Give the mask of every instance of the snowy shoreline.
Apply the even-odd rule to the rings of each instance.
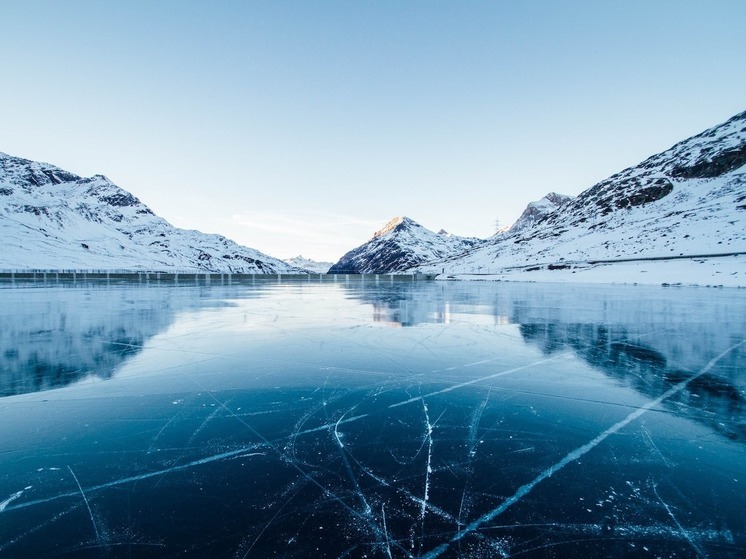
[[[667,260],[642,260],[611,263],[563,263],[539,265],[522,268],[509,268],[489,273],[472,273],[446,272],[438,275],[436,280],[542,282],[575,283],[623,284],[717,287],[746,287],[746,255],[733,255],[718,257],[701,257],[686,259],[679,258]]]

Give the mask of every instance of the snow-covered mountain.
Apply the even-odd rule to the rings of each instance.
[[[465,273],[478,269],[485,272],[513,267],[542,265],[595,260],[618,260],[746,253],[746,111],[723,123],[681,142],[633,167],[624,170],[593,186],[531,224],[494,237],[462,257],[422,268],[425,272],[437,272],[444,266],[449,273]]]
[[[241,246],[223,236],[176,228],[155,214],[139,200],[101,175],[83,178],[49,164],[36,162],[0,153],[0,232],[3,244],[0,253],[0,269],[130,269],[201,271],[232,273],[287,273],[299,271],[291,265],[253,249]]]
[[[345,254],[336,264],[329,269],[329,273],[388,273],[406,270],[428,262],[443,260],[452,255],[460,253],[484,241],[474,238],[468,238],[452,235],[442,230],[436,234],[407,217],[396,217],[380,230],[376,232],[369,241]]]
[[[530,228],[543,218],[556,210],[564,204],[574,199],[573,196],[564,195],[553,192],[551,192],[540,200],[529,203],[525,210],[518,219],[507,231],[513,233]]]
[[[316,274],[325,274],[333,264],[332,262],[320,262],[305,258],[301,255],[295,257],[283,260],[287,263],[304,271]]]

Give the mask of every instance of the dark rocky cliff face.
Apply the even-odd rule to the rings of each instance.
[[[21,158],[10,156],[0,152],[0,175],[6,183],[26,188],[32,188],[36,186],[51,185],[56,185],[68,182],[72,182],[82,179],[77,175],[63,170],[49,164],[36,162]]]
[[[349,252],[330,268],[328,273],[333,274],[351,273],[356,274],[368,273],[375,274],[382,274],[405,270],[419,263],[417,259],[403,249],[395,242],[379,244],[373,251],[370,246],[364,246]]]

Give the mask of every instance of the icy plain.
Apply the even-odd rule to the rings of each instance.
[[[240,285],[182,286],[92,283],[0,285],[0,557],[426,557],[677,557],[746,557],[746,290],[673,287],[410,281],[390,277],[325,280],[309,278],[302,280],[259,279]]]

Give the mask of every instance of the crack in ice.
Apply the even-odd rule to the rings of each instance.
[[[688,542],[699,558],[703,558],[707,557],[705,554],[694,541],[691,535],[681,524],[674,514],[670,507],[661,497],[657,490],[657,484],[653,483],[652,487],[653,491],[660,502],[664,507],[671,518],[677,527],[680,533],[684,538]]]
[[[746,344],[746,340],[742,340],[719,354],[710,361],[698,373],[675,385],[660,396],[644,405],[607,429],[590,441],[572,451],[560,460],[543,471],[535,478],[518,489],[515,494],[504,501],[496,508],[470,523],[464,530],[459,532],[447,542],[437,547],[424,555],[422,559],[433,559],[443,554],[451,544],[458,542],[467,535],[479,529],[486,523],[498,517],[528,494],[543,481],[586,454],[608,438],[647,412],[672,396],[685,389],[689,384],[702,376],[715,366],[717,362],[742,345]]]
[[[394,408],[416,402],[422,399],[427,398],[445,393],[488,380],[515,373],[539,365],[564,357],[570,356],[573,352],[567,351],[554,356],[514,368],[452,385],[440,390],[434,391],[427,394],[410,398],[406,400],[389,405],[388,408]]]
[[[73,477],[79,489],[89,513],[89,514],[93,527],[96,537],[96,541],[100,544],[102,543],[98,529],[88,500],[82,487],[76,475],[69,464],[68,469]]]
[[[86,488],[89,493],[121,485],[151,478],[176,471],[185,470],[197,466],[207,464],[229,458],[249,452],[261,446],[256,444],[238,449],[209,456],[184,464],[133,476],[130,476]],[[25,502],[14,505],[7,506],[5,511],[11,511],[47,503],[77,495],[81,492],[79,491],[69,491],[45,498]]]
[[[432,453],[433,441],[432,437],[433,427],[430,421],[427,406],[423,398],[422,402],[426,425],[426,440],[428,444],[428,449],[425,480],[424,493],[421,509],[420,518],[424,521],[426,506],[429,499],[430,481],[430,476],[432,472],[432,467],[431,463],[432,459]]]

